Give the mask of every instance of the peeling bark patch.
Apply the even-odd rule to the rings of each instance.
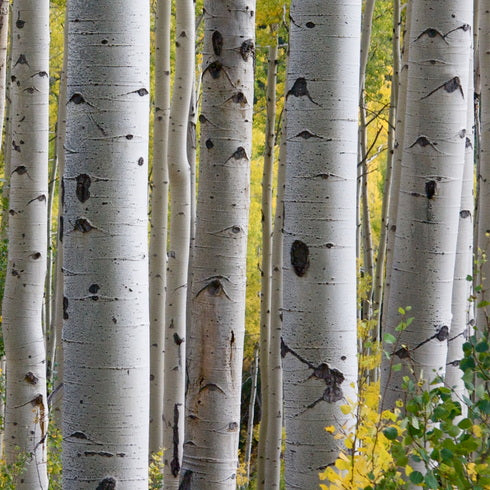
[[[463,219],[467,218],[471,216],[471,211],[467,210],[461,210],[460,213],[460,217]]]
[[[425,187],[425,191],[427,199],[434,199],[432,198],[436,195],[437,187],[437,182],[433,180],[426,182]]]
[[[299,240],[295,240],[292,245],[290,253],[291,263],[297,276],[301,277],[304,276],[308,269],[310,264],[309,259],[309,250],[307,245],[303,242]]]
[[[76,179],[77,183],[76,188],[76,195],[79,201],[83,203],[87,201],[90,197],[89,189],[91,185],[91,179],[89,175],[85,174],[79,174]]]
[[[82,94],[78,93],[74,93],[70,99],[69,98],[69,102],[72,102],[77,105],[81,104],[86,102]]]
[[[69,301],[67,297],[64,297],[63,300],[63,319],[68,320],[69,318],[68,312],[67,312],[69,304]]]
[[[214,144],[211,139],[207,139],[205,143],[206,148],[208,149],[212,149],[214,146]]]
[[[191,470],[187,470],[184,474],[184,475],[179,486],[179,490],[191,490],[193,472]]]
[[[175,344],[179,346],[184,342],[184,338],[178,337],[180,336],[176,333],[175,332],[173,336]]]
[[[173,437],[173,457],[170,464],[171,472],[174,477],[177,477],[179,474],[181,466],[179,460],[179,404],[174,404],[174,414]]]
[[[98,485],[95,490],[115,490],[116,488],[116,480],[111,477],[107,477],[109,478],[104,478]]]
[[[29,371],[30,372],[27,372],[24,378],[24,382],[25,380],[28,384],[35,385],[37,384],[39,379],[38,378],[35,374]]]
[[[301,97],[305,96],[313,103],[318,106],[321,105],[313,100],[308,90],[307,86],[307,82],[305,78],[301,77],[294,82],[293,86],[287,94],[286,99],[290,95],[297,97]]]
[[[243,42],[240,47],[240,54],[242,58],[244,61],[248,61],[248,60],[250,56],[254,56],[254,43],[252,39],[248,39],[244,41]]]
[[[426,35],[430,38],[434,38],[438,36],[442,39],[446,40],[445,39],[445,37],[439,30],[432,28],[428,28],[420,34],[419,35],[416,39],[417,40]]]
[[[221,56],[223,44],[223,38],[222,34],[218,31],[214,31],[212,37],[212,43],[214,54],[217,56]]]
[[[79,218],[75,221],[74,230],[75,231],[81,231],[79,232],[85,233],[90,232],[93,228],[93,227],[89,221],[85,218]]]
[[[91,285],[90,285],[89,289],[88,289],[90,293],[95,294],[100,290],[100,286],[97,284],[93,284]]]

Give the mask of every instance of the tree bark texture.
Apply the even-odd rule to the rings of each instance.
[[[129,2],[121,0],[73,0],[68,5],[67,130],[65,147],[66,159],[62,190],[63,194],[64,294],[63,305],[64,327],[63,489],[117,488],[135,490],[148,488],[149,353],[147,214],[147,162],[149,95],[149,6],[147,2]]]
[[[21,454],[27,457],[24,473],[14,482],[17,489],[47,489],[46,439],[47,435],[46,358],[42,324],[42,308],[47,257],[48,152],[49,54],[49,2],[45,0],[15,0],[13,8],[14,22],[13,29],[10,97],[12,102],[10,131],[7,142],[12,148],[10,155],[10,182],[8,262],[3,305],[3,332],[6,357],[6,372],[5,454],[8,463],[14,463]]]
[[[472,42],[472,1],[428,2],[416,0],[413,4],[410,38],[410,44],[405,129],[395,244],[388,309],[385,331],[397,337],[390,359],[384,359],[382,367],[382,384],[383,402],[386,407],[393,407],[397,399],[403,397],[402,378],[412,373],[428,381],[445,372],[447,344],[451,322],[451,302],[467,128],[467,105],[472,100],[468,90],[469,59]],[[409,316],[414,318],[413,323],[401,333],[394,329],[401,320],[398,309],[412,306]],[[402,370],[395,372],[391,370],[392,365],[402,363]]]
[[[210,489],[214,490],[235,488],[238,454],[241,378],[245,307],[246,257],[249,199],[249,167],[251,155],[251,138],[253,93],[255,0],[206,0],[205,5],[205,35],[203,53],[202,111],[199,117],[201,128],[200,170],[193,266],[192,305],[192,321],[189,342],[188,382],[183,477],[181,488]]]
[[[290,54],[287,81],[287,156],[284,204],[284,291],[284,315],[282,351],[284,374],[284,402],[286,433],[286,486],[291,489],[315,488],[318,484],[318,472],[336,459],[339,448],[336,440],[323,429],[330,424],[338,427],[352,420],[339,409],[348,399],[355,400],[355,386],[357,376],[356,321],[356,199],[359,69],[361,2],[294,0],[291,5]]]

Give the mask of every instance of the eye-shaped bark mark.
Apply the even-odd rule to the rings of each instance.
[[[222,276],[215,276],[208,278],[208,283],[202,288],[198,291],[195,297],[197,298],[199,295],[205,291],[207,292],[209,296],[214,297],[224,296],[230,300],[231,299],[226,292],[223,283],[223,279],[227,279]]]
[[[23,91],[28,93],[30,94],[34,94],[36,92],[41,92],[35,87],[28,87],[23,90]]]
[[[294,83],[292,88],[287,92],[286,99],[291,95],[297,97],[301,97],[305,96],[314,104],[321,107],[321,105],[314,101],[311,96],[308,90],[307,86],[307,82],[305,78],[299,77]]]
[[[207,139],[205,142],[205,145],[207,149],[212,149],[214,146],[214,144],[211,139]]]
[[[222,34],[218,31],[214,31],[212,37],[212,43],[214,54],[217,56],[221,56],[223,44],[223,38]]]
[[[78,93],[74,93],[68,102],[72,102],[77,105],[81,104],[86,102],[82,94]]]
[[[179,490],[191,490],[192,486],[192,477],[193,473],[191,470],[187,470],[184,474],[183,477],[179,486]]]
[[[455,28],[447,32],[444,36],[445,37],[446,37],[450,34],[456,31],[461,30],[465,32],[471,31],[471,25],[467,24],[462,24],[462,25]]]
[[[16,62],[14,66],[17,66],[18,64],[30,66],[25,55],[23,54],[21,54]]]
[[[28,384],[35,385],[38,383],[39,379],[35,374],[30,371],[26,373],[26,374],[24,377],[24,382],[25,380]]]
[[[17,167],[12,171],[12,174],[16,173],[19,175],[23,175],[28,173],[27,168],[26,166],[22,165]]]
[[[471,216],[471,211],[469,210],[461,210],[460,213],[460,217],[463,219],[465,219]]]
[[[249,58],[255,56],[255,49],[254,42],[252,39],[248,39],[244,41],[243,41],[240,47],[239,51],[241,56],[244,61],[248,61]]]
[[[78,431],[77,431],[67,436],[70,438],[74,438],[84,440],[88,440],[88,438],[86,434],[82,432]]]
[[[111,477],[107,477],[109,478],[104,478],[98,485],[95,490],[116,490],[116,480]]]
[[[311,22],[308,22],[304,25],[308,28],[311,29],[315,27],[315,23],[310,21]]]
[[[45,202],[47,201],[46,196],[45,194],[42,194],[32,199],[26,204],[28,205],[36,201],[41,202]]]
[[[223,389],[214,383],[207,383],[199,389],[199,391],[200,393],[204,391],[204,390],[208,390],[212,392],[218,391],[225,395],[225,393]]]
[[[26,22],[20,18],[20,12],[18,12],[18,18],[16,22],[16,26],[18,29],[22,29],[24,26]]]
[[[435,334],[420,343],[411,349],[406,346],[404,346],[391,354],[394,355],[401,359],[411,358],[410,353],[418,349],[424,345],[432,340],[437,340],[441,342],[448,340],[449,334],[449,327],[444,325],[439,328]]]
[[[452,93],[459,90],[464,100],[464,94],[460,78],[456,76],[446,82],[433,90],[428,94],[419,100],[423,100],[429,97],[442,88],[448,93]]]
[[[207,66],[203,73],[209,72],[210,76],[214,79],[218,79],[220,76],[223,67],[222,63],[218,61],[214,61]]]
[[[67,320],[69,319],[68,310],[67,312],[69,305],[69,301],[67,297],[64,297],[63,300],[63,319]]]
[[[334,403],[343,399],[343,392],[341,388],[341,385],[345,379],[343,373],[334,368],[330,368],[327,363],[322,363],[318,366],[315,366],[286,345],[283,339],[281,337],[281,357],[284,358],[289,352],[302,363],[307,365],[312,371],[312,373],[308,379],[314,378],[323,380],[327,386],[322,394],[322,396],[307,406],[305,410],[312,408],[322,401],[326,401],[328,403]]]
[[[308,130],[304,130],[296,135],[295,137],[298,138],[298,137],[306,140],[313,138],[323,139],[324,138],[320,136],[311,132]]]
[[[88,290],[90,293],[95,294],[100,290],[100,286],[97,284],[91,284]]]
[[[432,180],[425,183],[425,191],[427,199],[434,199],[432,198],[436,195],[437,187],[437,182],[433,180]]]
[[[458,30],[462,30],[465,32],[471,31],[471,26],[468,24],[463,24],[451,30],[444,34],[440,31],[434,28],[428,28],[421,33],[415,40],[416,41],[426,35],[430,38],[434,38],[439,37],[447,43],[447,36],[452,33]]]
[[[32,258],[34,260],[39,260],[42,256],[43,255],[39,252],[36,252],[32,254],[31,253],[30,258]]]
[[[90,193],[89,189],[91,185],[91,177],[87,174],[79,174],[76,179],[77,184],[76,187],[76,195],[79,201],[83,203],[87,201],[90,197]]]
[[[135,93],[142,97],[148,95],[149,93],[147,89],[143,87],[144,88],[141,88],[132,92],[133,93]]]
[[[85,233],[89,232],[94,228],[90,222],[85,218],[79,218],[75,221],[74,230],[75,231],[79,231],[83,233]]]
[[[179,459],[179,407],[182,404],[175,404],[174,407],[173,433],[173,457],[170,464],[171,472],[174,477],[178,477],[181,467]]]
[[[291,265],[292,265],[297,276],[301,277],[304,276],[308,269],[310,264],[309,259],[309,249],[307,245],[303,242],[299,240],[295,240],[291,246],[290,255]]]
[[[410,144],[409,148],[413,148],[417,145],[423,147],[429,146],[433,148],[437,152],[441,153],[439,149],[437,147],[436,149],[437,144],[436,142],[432,142],[425,136],[419,136],[415,142],[411,145]]]

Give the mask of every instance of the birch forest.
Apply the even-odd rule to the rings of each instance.
[[[477,0],[0,0],[0,321],[0,489],[27,490],[275,490],[490,489],[490,469],[490,241],[490,2]]]

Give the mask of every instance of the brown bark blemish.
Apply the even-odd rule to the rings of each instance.
[[[307,245],[303,242],[299,240],[295,240],[291,246],[290,257],[291,263],[297,276],[301,277],[304,276],[308,269],[310,264],[309,259],[309,250]]]
[[[437,183],[434,179],[425,183],[425,191],[427,199],[434,199],[432,198],[436,195],[437,189]]]
[[[109,478],[104,478],[98,485],[95,490],[115,490],[116,488],[116,480],[111,477],[107,477]]]
[[[234,432],[238,431],[238,428],[239,426],[237,422],[231,422],[228,424],[228,428],[227,431],[230,432]]]
[[[465,148],[473,148],[473,144],[469,137],[466,137],[465,146]]]
[[[441,342],[447,340],[449,335],[449,327],[447,326],[442,326],[439,330],[435,335],[435,338]]]
[[[86,434],[80,431],[76,431],[69,436],[68,437],[85,440],[88,440],[88,438]]]
[[[214,54],[217,56],[221,56],[223,44],[223,38],[222,34],[218,31],[214,31],[212,35],[212,43]]]
[[[254,41],[252,39],[248,39],[244,41],[243,42],[240,47],[240,54],[242,58],[244,61],[248,61],[248,60],[251,56],[254,57],[255,51]]]
[[[435,150],[438,152],[440,151],[436,148],[437,144],[436,142],[432,142],[425,136],[421,136],[417,138],[417,140],[408,148],[412,148],[417,145],[423,147],[430,146]]]
[[[407,347],[402,347],[392,354],[394,355],[401,359],[411,358],[410,357],[410,353]]]
[[[36,385],[37,384],[39,380],[37,376],[33,373],[30,371],[28,372],[27,372],[23,380],[32,385]]]
[[[89,232],[94,228],[89,221],[85,218],[79,218],[75,221],[74,230],[75,231],[79,231],[83,233],[85,233]]]
[[[128,134],[124,137],[128,140],[132,140],[134,136],[132,134]]]
[[[422,32],[416,39],[416,41],[418,40],[425,35],[426,35],[430,38],[434,38],[439,37],[447,42],[445,39],[445,35],[444,35],[438,30],[434,28],[428,28]]]
[[[87,174],[79,174],[76,179],[77,184],[76,187],[76,195],[79,201],[83,203],[87,201],[90,197],[90,193],[89,189],[91,185],[91,177]]]
[[[78,93],[74,93],[70,99],[69,98],[69,102],[72,102],[77,105],[81,104],[86,102],[82,94]]]
[[[64,320],[68,320],[69,318],[68,312],[67,312],[69,304],[69,301],[67,297],[64,297],[63,300],[63,318]]]
[[[179,459],[179,408],[180,404],[175,404],[174,407],[173,433],[173,457],[170,464],[171,472],[174,477],[178,477],[181,467]]]
[[[245,95],[241,91],[236,93],[231,97],[231,100],[235,103],[239,104],[243,107],[244,106],[248,103],[248,101]]]
[[[235,160],[248,159],[248,157],[246,151],[243,147],[239,146],[233,154],[232,156]]]
[[[18,18],[16,22],[16,26],[18,29],[22,29],[24,26],[26,22],[20,18],[20,12],[18,12]]]
[[[64,219],[62,215],[60,215],[59,218],[59,240],[62,244],[63,240],[63,227]]]

